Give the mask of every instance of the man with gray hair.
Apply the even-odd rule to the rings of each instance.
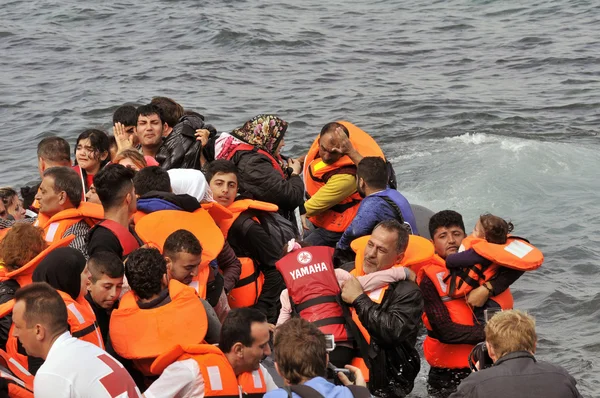
[[[420,291],[414,280],[414,273],[410,270],[407,279],[395,282],[370,292],[364,292],[360,283],[356,278],[351,278],[342,285],[342,300],[353,307],[353,317],[361,329],[362,334],[369,343],[368,347],[361,347],[362,363],[358,362],[364,375],[369,374],[369,389],[373,395],[381,397],[403,397],[410,393],[413,388],[415,379],[420,369],[420,361],[415,345],[421,322],[423,307],[423,299]],[[366,237],[357,245],[353,245],[357,253],[354,269],[351,273],[355,276],[369,275],[393,267],[411,263],[411,259],[404,256],[409,243],[409,233],[406,227],[395,220],[387,220],[379,223],[374,229],[367,242]]]
[[[451,397],[456,398],[468,397],[473,398],[483,397],[488,398],[502,397],[525,398],[577,398],[581,397],[576,387],[576,380],[562,367],[545,362],[537,361],[534,355],[536,350],[537,338],[534,319],[526,313],[516,310],[511,310],[498,313],[491,318],[485,328],[486,339],[485,346],[490,357],[494,363],[492,367],[475,372],[462,381],[457,390]]]

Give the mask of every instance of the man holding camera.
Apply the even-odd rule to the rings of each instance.
[[[545,362],[537,361],[534,355],[536,350],[537,336],[535,330],[535,320],[527,314],[517,310],[510,310],[498,313],[491,318],[485,328],[486,339],[485,344],[488,354],[494,364],[489,368],[475,372],[462,381],[457,391],[450,398],[477,398],[481,397],[490,398],[518,397],[537,398],[580,398],[575,379],[562,367]]]
[[[355,381],[355,385],[341,372],[336,375],[345,386],[336,386],[325,379],[327,373],[328,355],[325,335],[312,323],[299,317],[290,319],[277,328],[274,338],[274,358],[276,370],[284,380],[286,387],[267,393],[264,398],[288,398],[290,394],[294,398],[330,397],[343,398],[365,398],[371,396],[367,388],[363,375],[359,369],[350,365],[346,366]]]

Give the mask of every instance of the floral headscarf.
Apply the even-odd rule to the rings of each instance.
[[[243,126],[232,131],[231,135],[249,144],[273,154],[277,146],[282,139],[287,129],[288,123],[274,115],[261,114],[246,122]]]

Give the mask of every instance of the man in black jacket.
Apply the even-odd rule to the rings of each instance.
[[[534,355],[536,350],[537,336],[535,330],[535,322],[532,317],[518,310],[511,310],[498,313],[491,318],[485,328],[487,352],[494,363],[492,367],[473,373],[461,382],[457,392],[450,397],[457,398],[486,398],[523,397],[534,398],[538,397],[551,398],[577,398],[581,397],[576,387],[576,380],[563,368],[546,362],[537,361]]]
[[[423,299],[417,285],[411,280],[400,281],[366,294],[357,278],[351,278],[342,285],[342,299],[353,307],[360,322],[370,335],[370,342],[366,362],[370,372],[369,389],[375,395],[381,397],[403,397],[411,392],[420,367],[420,359],[415,347],[423,309]],[[409,234],[407,229],[395,219],[379,223],[375,228],[364,250],[364,259],[357,259],[357,263],[363,263],[364,274],[369,274],[388,269],[400,263],[408,245]],[[354,273],[360,275],[358,268]]]

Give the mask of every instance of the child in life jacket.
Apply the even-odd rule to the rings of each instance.
[[[356,355],[353,342],[347,334],[348,330],[343,319],[335,325],[329,321],[343,316],[341,307],[334,300],[326,301],[318,299],[325,299],[332,294],[339,295],[342,284],[353,276],[348,272],[339,268],[335,269],[333,259],[334,249],[330,247],[318,246],[303,247],[303,243],[291,239],[284,249],[285,256],[275,264],[281,273],[287,287],[280,295],[281,309],[277,322],[277,326],[281,325],[292,317],[294,313],[316,324],[324,334],[333,334],[335,339],[335,349],[329,353],[329,359],[332,364],[341,368],[350,363]],[[365,291],[372,291],[388,284],[407,279],[415,281],[415,273],[408,268],[402,267],[393,267],[384,271],[357,277]],[[309,307],[314,305],[313,310],[305,311]],[[306,304],[314,301],[318,304]]]
[[[446,259],[446,266],[451,276],[447,283],[450,287],[450,296],[456,298],[465,296],[474,288],[482,286],[489,290],[491,296],[495,295],[488,281],[494,278],[502,266],[523,272],[538,268],[543,261],[543,254],[524,239],[509,236],[515,227],[512,223],[492,214],[487,213],[480,216],[471,235],[464,239],[458,253],[448,255]],[[484,305],[473,309],[474,316],[478,322],[485,323],[484,310],[491,308],[499,309],[500,307],[494,300],[488,299]]]

